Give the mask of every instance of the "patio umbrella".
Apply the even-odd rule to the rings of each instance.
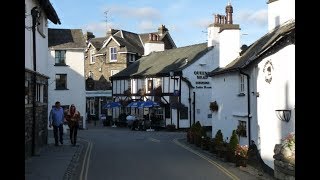
[[[118,102],[110,102],[106,104],[101,108],[106,109],[110,109],[119,107],[123,106]]]
[[[148,100],[144,102],[138,107],[141,108],[149,108],[149,112],[150,110],[150,108],[157,107],[161,106],[159,105],[160,104],[151,100]],[[151,128],[151,124],[150,123],[150,128],[145,131],[153,131],[155,130]],[[150,111],[149,114],[149,120],[151,123],[150,115]]]
[[[143,103],[143,101],[138,101],[134,102],[131,102],[131,103],[126,106],[128,107],[135,108],[140,107],[141,103]]]
[[[146,108],[159,107],[160,106],[159,103],[155,102],[151,100],[149,100],[147,101],[142,103],[139,107],[140,108]]]

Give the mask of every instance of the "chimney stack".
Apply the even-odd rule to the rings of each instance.
[[[86,41],[87,43],[90,39],[95,38],[95,37],[92,32],[88,32],[90,31],[86,32],[84,35],[84,37]]]
[[[233,6],[232,8],[230,1],[226,7],[226,24],[233,24],[233,20],[232,16],[233,10]]]
[[[161,36],[166,32],[169,30],[164,26],[166,25],[161,25],[158,29],[158,34]]]
[[[118,31],[115,29],[110,28],[107,32],[107,36],[112,35],[113,35]]]

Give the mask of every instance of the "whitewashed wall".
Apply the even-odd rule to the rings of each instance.
[[[259,93],[257,104],[258,123],[260,127],[261,156],[265,163],[272,168],[274,168],[273,159],[274,152],[273,152],[275,144],[280,143],[282,138],[290,132],[295,131],[295,119],[294,115],[295,107],[295,45],[289,45],[278,52],[266,58],[258,64],[259,72],[257,82],[257,90]],[[279,109],[288,109],[292,111],[292,116],[290,122],[285,122],[281,121],[277,118],[275,110]],[[272,80],[269,84],[265,80],[266,75],[263,71],[268,61],[272,63],[273,68],[271,74]]]
[[[240,76],[238,72],[233,72],[235,73],[230,73],[219,75],[212,77],[213,83],[214,85],[212,91],[212,96],[210,100],[211,102],[216,101],[218,105],[218,111],[213,112],[212,121],[212,137],[215,137],[216,133],[220,129],[223,134],[225,141],[227,137],[229,142],[233,130],[237,129],[239,119],[240,121],[246,121],[248,127],[247,117],[248,113],[247,94],[247,89],[246,85],[247,81],[245,78],[245,96],[240,96],[238,95],[240,91],[240,86],[239,82],[240,80]],[[248,139],[244,137],[240,137],[240,144],[248,144]]]
[[[227,30],[223,30],[220,34],[219,43],[220,41],[220,60],[219,67],[224,67],[239,56],[240,46],[240,30],[238,29],[225,29]]]
[[[214,85],[209,77],[206,79],[200,79],[202,78],[206,78],[206,76],[199,75],[202,73],[209,72],[218,67],[218,56],[217,49],[213,48],[198,60],[190,66],[183,70],[183,77],[187,78],[195,88],[191,90],[191,99],[192,103],[194,99],[193,96],[193,92],[195,92],[195,112],[195,122],[199,121],[202,126],[211,126],[212,124],[211,118],[208,118],[208,114],[211,114],[209,107],[210,100],[212,89]],[[185,82],[182,81],[183,86],[182,90],[182,101],[185,105],[189,105],[188,101],[189,95],[189,91],[188,87]],[[210,84],[197,84],[197,82],[207,82]],[[192,110],[192,115],[193,117],[193,109],[191,106]],[[188,121],[187,127],[190,126]]]
[[[295,0],[279,0],[268,4],[268,31],[270,31],[273,29],[277,26],[291,19],[295,19]]]
[[[143,55],[147,55],[154,51],[154,52],[163,51],[164,51],[164,43],[160,41],[161,42],[155,42],[151,43],[149,42],[145,43],[144,48],[144,50],[145,54]]]
[[[49,95],[48,102],[48,113],[50,112],[52,105],[54,105],[56,101],[60,101],[62,105],[68,105],[75,104],[76,108],[85,119],[86,101],[85,85],[84,74],[84,48],[79,50],[67,50],[66,55],[66,62],[67,66],[54,66],[55,62],[55,51],[50,49],[49,54],[49,78],[50,76],[48,90]],[[56,86],[55,79],[55,74],[67,74],[67,86],[68,90],[55,90]],[[85,127],[85,120],[84,122],[84,129]]]
[[[39,21],[44,25],[44,36],[43,36],[38,32],[37,27],[35,32],[36,38],[36,71],[40,73],[48,76],[48,33],[47,18],[43,10],[41,10],[41,16]],[[25,0],[26,7],[26,11],[25,26],[30,27],[30,29],[25,28],[25,68],[32,70],[34,70],[33,63],[33,40],[32,31],[31,26],[32,28],[32,22],[31,9],[38,5],[33,1],[27,0],[26,2]]]

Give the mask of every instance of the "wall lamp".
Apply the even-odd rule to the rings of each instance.
[[[287,122],[289,122],[291,117],[291,110],[275,110],[276,112],[276,114],[279,120]]]

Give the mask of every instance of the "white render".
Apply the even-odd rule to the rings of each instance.
[[[291,19],[295,19],[295,0],[279,0],[268,4],[268,31],[274,30],[273,29],[277,26],[278,26]]]
[[[145,51],[144,55],[147,55],[151,53],[151,52],[155,52],[164,51],[164,43],[162,41],[158,41],[156,42],[146,42],[144,46],[144,53]]]
[[[86,129],[85,113],[86,115],[86,96],[84,74],[84,49],[66,49],[66,66],[55,66],[55,49],[49,49],[49,76],[50,78],[48,84],[48,92],[49,96],[48,101],[48,114],[56,101],[60,101],[61,105],[68,105],[75,104],[77,109],[83,117],[83,128]],[[55,74],[67,74],[67,90],[55,90],[56,86],[55,81]]]
[[[278,52],[262,60],[258,65],[259,71],[257,79],[257,92],[259,92],[259,96],[257,102],[258,123],[260,127],[261,156],[265,163],[272,168],[274,168],[273,152],[275,144],[279,144],[284,137],[289,133],[295,131],[295,119],[294,115],[295,109],[295,45],[289,45],[282,49]],[[291,110],[291,118],[289,122],[285,122],[281,121],[277,118],[275,110],[279,109],[287,109]],[[272,63],[273,69],[272,74],[272,80],[269,84],[265,80],[266,75],[263,71],[265,65],[268,61]]]
[[[48,57],[47,53],[48,41],[48,32],[47,19],[46,14],[42,11],[44,10],[40,9],[41,13],[40,20],[40,25],[44,27],[43,30],[44,34],[42,36],[39,32],[37,28],[36,29],[35,33],[36,37],[36,69],[35,71],[40,73],[41,74],[48,76],[47,68],[48,64]],[[26,11],[25,26],[30,27],[31,28],[25,28],[25,68],[30,70],[34,70],[33,63],[33,38],[31,26],[32,26],[32,22],[31,9],[37,5],[34,0],[30,1],[31,0],[26,0],[25,3],[26,7]]]
[[[209,106],[211,99],[211,95],[212,89],[214,85],[211,80],[211,78],[208,78],[207,75],[199,75],[202,73],[208,73],[214,69],[218,67],[218,56],[217,49],[213,48],[198,60],[190,66],[183,70],[183,77],[187,78],[191,83],[194,88],[190,88],[191,98],[191,102],[195,101],[195,118],[194,123],[199,121],[202,126],[212,126],[212,118],[208,118],[208,115],[213,113],[210,111]],[[186,83],[182,80],[181,101],[183,104],[187,105],[189,104],[188,100],[189,96],[189,89]],[[180,128],[187,128],[190,126],[188,121],[180,120]],[[208,82],[208,84],[197,84],[197,82]],[[193,109],[191,109],[191,114],[194,114]],[[195,99],[193,96],[193,92],[195,92]],[[192,119],[193,121],[193,117],[189,117]]]
[[[239,72],[233,72],[233,73],[217,75],[218,76],[213,76],[212,81],[214,85],[212,91],[212,97],[211,102],[216,101],[218,105],[218,111],[214,112],[212,118],[212,137],[216,137],[215,136],[219,128],[223,134],[224,139],[229,141],[233,130],[237,129],[238,123],[239,120],[247,122],[247,128],[248,126],[248,118],[247,89],[246,85],[247,81],[245,77],[245,91],[244,96],[239,96],[240,90],[240,86],[239,82],[240,76]],[[242,145],[248,144],[248,137],[240,137],[239,142]]]
[[[240,49],[240,30],[238,29],[227,29],[229,30],[224,30],[220,33],[219,42],[220,57],[219,60],[219,67],[224,67],[229,64],[232,60],[236,59],[239,55]]]

